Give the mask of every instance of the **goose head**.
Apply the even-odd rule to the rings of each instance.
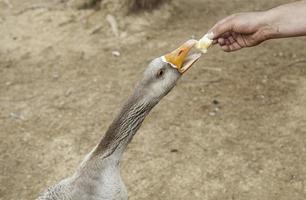
[[[167,95],[176,84],[179,79],[200,57],[202,53],[191,53],[191,48],[198,42],[195,40],[189,40],[183,44],[179,47],[173,51],[162,56],[152,60],[144,72],[143,77],[136,85],[136,93],[140,96],[147,102],[157,102]]]

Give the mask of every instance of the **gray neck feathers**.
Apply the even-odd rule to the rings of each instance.
[[[141,98],[134,94],[126,103],[121,110],[115,119],[109,127],[104,137],[93,152],[93,156],[98,156],[102,158],[108,157],[112,155],[114,156],[116,160],[121,158],[124,151],[136,132],[140,127],[143,121],[152,108],[156,105],[157,102],[151,103],[146,102]]]
[[[101,141],[85,158],[72,178],[73,183],[78,189],[78,191],[90,191],[91,195],[94,190],[100,191],[115,192],[117,196],[116,187],[120,192],[124,186],[120,177],[120,174],[118,166],[123,153],[136,132],[140,127],[143,121],[152,108],[156,105],[158,101],[150,102],[146,101],[141,97],[141,93],[137,89],[132,97],[126,102],[117,116],[109,127]],[[115,199],[113,198],[104,198],[107,199]]]

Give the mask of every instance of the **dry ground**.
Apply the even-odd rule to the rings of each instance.
[[[192,36],[199,38],[218,19],[235,12],[266,9],[288,1],[282,0],[251,0],[209,0],[175,1],[151,13],[140,13],[123,18],[118,13],[110,13],[116,16],[119,23],[120,40],[114,37],[105,19],[106,10],[77,10],[65,7],[65,1],[29,0],[0,0],[0,189],[0,200],[33,199],[48,186],[71,174],[83,157],[100,139],[124,100],[129,94],[148,61],[174,48]],[[228,54],[214,47],[182,78],[177,86],[151,113],[129,147],[122,165],[122,172],[131,200],[149,199],[236,200],[306,200],[306,37],[266,42],[259,47]],[[115,49],[122,54],[118,57],[111,55]]]

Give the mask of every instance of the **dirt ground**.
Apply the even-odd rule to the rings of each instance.
[[[267,9],[289,1],[283,0],[254,0],[250,1],[238,0],[176,0],[152,12],[142,12],[124,17],[103,8],[99,11],[91,9],[79,10],[65,6],[68,1],[28,0],[0,0],[0,194],[0,200],[13,200],[33,199],[43,190],[71,174],[82,159],[100,139],[123,102],[131,92],[135,83],[150,60],[171,50],[191,37],[199,38],[220,18],[235,12]],[[266,42],[259,47],[228,54],[214,46],[180,81],[177,86],[150,114],[128,148],[122,164],[122,174],[132,200],[150,199],[235,200],[306,200],[306,37]],[[106,14],[115,15],[119,26],[119,36],[115,38],[106,19]],[[119,51],[121,56],[113,56],[112,51]]]

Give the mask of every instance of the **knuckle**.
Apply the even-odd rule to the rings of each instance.
[[[231,15],[233,19],[234,18],[240,17],[246,14],[243,12],[239,12]]]

